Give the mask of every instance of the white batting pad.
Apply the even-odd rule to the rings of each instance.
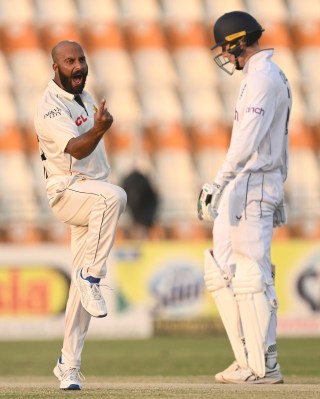
[[[238,306],[233,293],[229,285],[229,280],[227,276],[224,276],[221,270],[217,264],[209,249],[205,251],[205,272],[204,279],[208,290],[214,299],[221,318],[228,336],[232,348],[237,362],[239,366],[244,368],[248,367],[245,348],[242,338],[241,329]]]
[[[248,354],[248,366],[260,377],[264,377],[265,373],[265,361],[266,337],[271,315],[271,311],[268,300],[265,295],[265,286],[263,277],[258,264],[249,258],[241,255],[237,255],[236,272],[235,276],[232,281],[234,293],[239,306],[240,316]]]

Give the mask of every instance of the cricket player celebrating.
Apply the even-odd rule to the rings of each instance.
[[[71,242],[72,262],[71,283],[66,310],[64,339],[62,353],[53,372],[60,381],[60,388],[67,390],[81,390],[81,375],[80,371],[81,355],[91,316],[104,318],[107,314],[106,304],[99,287],[100,280],[106,276],[106,262],[114,241],[118,220],[126,205],[126,194],[123,189],[108,182],[108,177],[110,170],[104,146],[103,137],[112,124],[113,118],[106,108],[104,99],[96,107],[93,99],[84,89],[88,71],[86,59],[82,48],[78,43],[70,41],[61,41],[52,50],[54,79],[50,81],[39,104],[35,117],[35,127],[38,138],[41,157],[43,162],[48,200],[53,212],[59,220],[71,226]]]
[[[225,159],[212,184],[205,183],[200,193],[198,204],[198,218],[214,221],[213,235],[214,251],[205,251],[205,280],[207,288],[214,298],[235,356],[235,362],[225,370],[215,375],[216,381],[224,383],[269,384],[283,383],[283,379],[277,359],[276,330],[278,303],[273,279],[270,255],[273,227],[280,226],[286,222],[283,184],[286,179],[288,163],[288,125],[292,102],[289,84],[284,74],[272,61],[273,49],[261,50],[258,41],[264,31],[255,18],[245,12],[235,11],[223,15],[216,21],[213,31],[216,44],[211,49],[221,48],[221,52],[214,59],[218,66],[231,75],[236,70],[242,70],[243,76],[234,113],[234,120],[230,145]]]

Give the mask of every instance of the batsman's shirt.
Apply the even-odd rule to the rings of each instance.
[[[261,51],[253,55],[246,64],[243,70],[244,77],[241,83],[239,94],[236,105],[231,141],[226,158],[214,181],[218,184],[231,180],[241,173],[268,173],[277,172],[281,174],[282,180],[286,181],[288,162],[288,124],[292,101],[289,84],[284,74],[272,61],[273,49]]]
[[[67,153],[65,153],[65,149],[70,139],[77,137],[85,133],[93,127],[94,123],[94,114],[96,110],[93,98],[85,91],[81,94],[81,97],[84,107],[77,103],[74,95],[65,91],[58,86],[54,81],[50,81],[38,106],[34,120],[35,128],[39,143],[40,156],[43,162],[46,181],[46,186],[48,198],[51,205],[56,202],[63,193],[65,189],[77,179],[86,179],[107,181],[110,171],[110,167],[107,158],[103,139],[100,141],[94,151],[85,158],[78,160]]]

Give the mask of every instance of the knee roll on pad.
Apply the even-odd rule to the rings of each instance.
[[[265,343],[271,315],[271,308],[270,303],[267,299],[265,293],[265,286],[264,279],[258,264],[250,258],[238,254],[236,265],[236,274],[232,282],[236,300],[239,306],[240,317],[246,343],[248,354],[248,364],[255,374],[262,378],[265,374]]]
[[[216,263],[214,258],[211,254],[211,250],[210,252],[209,250],[205,252],[205,271],[204,278],[206,286],[209,292],[213,293],[214,292],[220,289],[224,288],[228,286],[228,282],[227,278],[224,277],[222,272],[218,265]]]
[[[208,290],[214,299],[222,321],[234,353],[236,359],[239,365],[244,368],[248,366],[245,346],[243,340],[238,307],[233,291],[229,286],[229,278],[223,274],[222,271],[217,264],[210,250],[205,250],[205,272],[204,279]]]

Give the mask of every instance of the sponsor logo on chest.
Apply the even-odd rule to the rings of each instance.
[[[88,120],[88,118],[84,116],[82,114],[76,118],[75,122],[78,127],[80,126]]]
[[[255,107],[251,106],[253,107],[247,107],[245,111],[247,113],[252,113],[264,116],[264,114],[265,112],[263,108],[259,107]]]
[[[53,118],[57,116],[61,116],[61,108],[57,107],[55,107],[55,108],[47,112],[43,117],[44,119],[49,118]]]

